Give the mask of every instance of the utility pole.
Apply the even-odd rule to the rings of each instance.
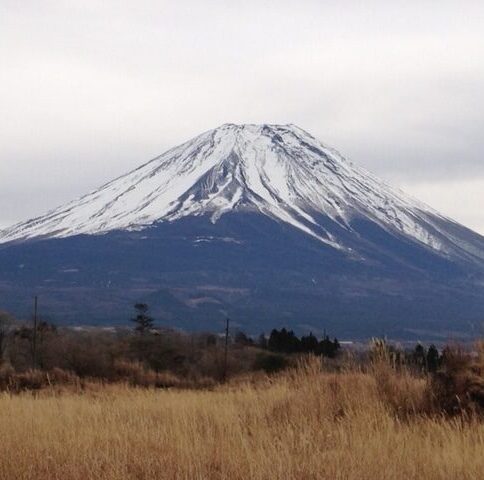
[[[37,352],[37,318],[38,302],[38,298],[36,295],[34,298],[34,322],[33,329],[32,348],[32,352],[33,368],[35,371],[37,364],[37,358],[36,360]]]
[[[226,321],[225,338],[224,359],[224,361],[223,382],[225,383],[227,376],[227,371],[228,351],[228,346],[229,326],[229,318],[227,318]]]

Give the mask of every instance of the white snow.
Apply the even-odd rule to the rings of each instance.
[[[318,223],[317,217],[322,215],[331,219],[347,230],[351,230],[351,220],[357,216],[371,220],[391,232],[397,232],[437,250],[445,252],[438,226],[431,224],[429,216],[443,218],[423,204],[392,188],[366,171],[353,165],[334,150],[324,145],[303,130],[293,125],[242,125],[226,124],[172,149],[135,170],[107,184],[83,197],[35,219],[21,223],[0,232],[0,243],[37,237],[63,237],[81,234],[99,234],[118,229],[138,230],[157,222],[170,222],[186,216],[208,214],[213,222],[217,222],[224,213],[239,209],[256,210],[279,221],[288,223],[334,248],[348,250],[345,244]]]

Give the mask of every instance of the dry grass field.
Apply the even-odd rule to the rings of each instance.
[[[272,378],[242,379],[211,390],[162,390],[140,389],[124,386],[93,386],[80,392],[44,390],[39,393],[0,394],[0,478],[5,479],[67,480],[72,479],[214,479],[369,479],[482,479],[484,474],[484,425],[475,418],[449,417],[424,413],[427,381],[404,374],[389,373],[386,369],[372,373],[353,372],[331,373],[322,371],[319,362],[314,360]]]

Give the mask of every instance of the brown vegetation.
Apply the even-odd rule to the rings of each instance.
[[[256,479],[473,479],[479,478],[484,468],[484,344],[474,349],[446,347],[441,356],[435,347],[426,348],[421,345],[406,351],[376,339],[366,352],[339,351],[327,336],[319,342],[311,335],[298,339],[289,331],[273,332],[270,339],[257,343],[240,333],[230,343],[228,355],[228,381],[224,383],[224,339],[210,335],[152,331],[147,327],[133,331],[88,331],[60,330],[41,322],[34,357],[31,328],[12,326],[10,318],[1,318],[0,397],[0,479]]]
[[[106,383],[126,383],[135,386],[171,387],[204,387],[215,384],[221,380],[224,370],[224,360],[223,343],[220,338],[210,334],[199,334],[187,335],[171,331],[142,334],[134,333],[128,330],[110,331],[97,329],[87,330],[58,329],[45,325],[39,330],[35,369],[43,372],[33,374],[32,336],[31,330],[24,327],[17,328],[10,333],[3,357],[3,364],[0,356],[0,391],[17,375],[21,384],[26,383],[22,379],[30,377],[43,377],[42,385],[47,383],[47,374],[58,378],[58,372],[62,371],[86,381],[100,381]],[[255,369],[265,369],[267,362],[262,361],[267,357],[272,358],[270,354],[252,346],[232,343],[227,360],[229,372],[234,375],[250,372]],[[282,362],[281,367],[285,366],[288,362]],[[35,388],[36,380],[31,387]]]
[[[384,363],[373,364],[367,371],[338,368],[339,372],[329,372],[335,366],[312,356],[299,363],[298,367],[273,376],[237,377],[227,384],[207,390],[156,389],[134,388],[127,385],[74,384],[60,395],[54,387],[41,390],[34,394],[26,392],[16,395],[5,393],[0,397],[0,470],[2,478],[15,479],[244,479],[418,479],[478,479],[484,470],[484,426],[476,413],[449,417],[435,410],[436,404],[429,401],[429,389],[432,384],[423,377],[415,377],[405,370],[397,371]]]

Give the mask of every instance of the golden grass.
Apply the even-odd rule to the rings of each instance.
[[[417,413],[424,398],[425,381],[404,376],[352,372],[335,374],[321,372],[314,362],[303,368],[276,377],[245,383],[240,381],[210,391],[150,390],[118,386],[106,386],[80,393],[48,393],[11,395],[3,393],[0,397],[0,479],[66,480],[71,479],[324,479],[481,479],[484,471],[484,425],[475,420],[433,418]]]

